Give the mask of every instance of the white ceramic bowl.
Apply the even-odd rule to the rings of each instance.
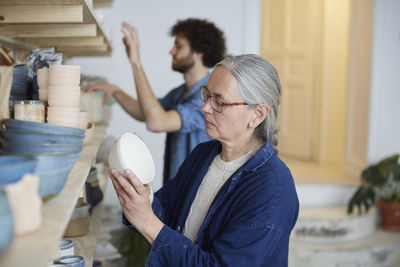
[[[80,109],[77,107],[69,108],[71,107],[49,107],[47,108],[48,112],[50,112],[54,114],[61,115],[66,115],[73,114],[73,116],[79,116]]]
[[[80,128],[86,130],[88,125],[88,115],[87,111],[80,111],[79,114],[79,122]]]
[[[93,137],[94,133],[94,124],[89,122],[88,124],[87,122],[87,127],[84,128],[86,128],[84,140],[83,138],[83,144],[84,146],[89,145]]]
[[[47,68],[42,68],[37,70],[37,80],[39,88],[47,88],[48,84],[48,77],[49,69]]]
[[[59,93],[74,93],[72,94],[80,93],[80,86],[63,86],[49,85],[48,88],[49,91],[51,91]]]
[[[143,184],[147,184],[153,181],[155,174],[155,168],[153,159],[150,152],[147,147],[144,143],[139,137],[132,133],[128,132],[123,134],[117,139],[112,148],[109,155],[108,161],[110,168],[118,170],[123,175],[125,169],[130,169],[134,173]]]
[[[79,108],[80,102],[80,94],[70,95],[72,94],[55,94],[54,92],[50,91],[49,90],[48,97],[48,102],[49,106],[54,107],[62,107]]]
[[[65,65],[57,64],[53,64],[49,66],[50,71],[61,72],[65,72],[80,73],[80,66],[78,65]]]

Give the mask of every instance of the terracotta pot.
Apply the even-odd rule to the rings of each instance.
[[[400,232],[400,203],[392,203],[381,201],[379,201],[378,204],[380,210],[381,216],[381,221],[383,229],[393,232]]]

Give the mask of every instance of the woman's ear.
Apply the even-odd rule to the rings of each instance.
[[[263,121],[264,121],[268,114],[269,114],[270,110],[269,106],[265,104],[259,104],[253,111],[252,117],[250,121],[249,122],[249,127],[254,128],[255,128]]]

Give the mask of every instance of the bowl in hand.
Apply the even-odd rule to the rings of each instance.
[[[129,133],[125,133],[118,138],[114,144],[110,152],[108,160],[110,168],[118,170],[123,175],[125,169],[130,169],[138,178],[143,184],[147,184],[153,181],[155,174],[155,168],[153,159],[150,152],[147,147],[144,143],[139,137],[132,133],[128,132]]]

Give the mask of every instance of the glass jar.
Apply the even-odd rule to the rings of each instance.
[[[20,101],[15,101],[14,106],[14,119],[19,120],[38,122],[44,123],[45,119],[45,104],[43,101],[31,100],[18,100]]]

